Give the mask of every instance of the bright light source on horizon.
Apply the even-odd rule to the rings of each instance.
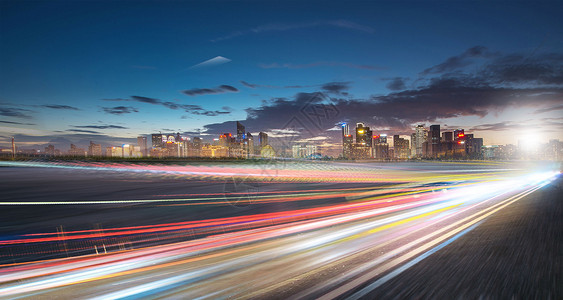
[[[542,135],[536,132],[532,133],[528,132],[523,135],[518,141],[518,147],[523,151],[529,153],[537,151],[541,143],[542,139]]]

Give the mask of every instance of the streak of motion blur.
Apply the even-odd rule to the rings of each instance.
[[[549,184],[560,175],[558,166],[490,162],[365,164],[322,162],[286,162],[271,163],[158,164],[2,162],[0,173],[3,184],[0,207],[6,217],[0,225],[0,298],[80,298],[111,299],[153,297],[193,299],[216,298],[361,298],[403,272],[477,227],[490,216]]]

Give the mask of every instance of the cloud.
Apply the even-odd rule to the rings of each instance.
[[[431,81],[428,85],[415,89],[394,92],[384,95],[373,96],[367,99],[358,99],[340,98],[336,95],[324,92],[312,93],[299,93],[291,98],[274,98],[265,102],[259,107],[246,109],[247,117],[243,122],[249,129],[254,130],[266,131],[274,129],[283,129],[293,117],[301,120],[305,128],[311,131],[315,130],[314,124],[307,119],[305,108],[309,105],[320,106],[322,114],[322,106],[332,105],[340,113],[337,118],[326,117],[320,129],[324,132],[332,132],[336,139],[339,132],[330,130],[338,121],[349,120],[356,122],[365,122],[377,130],[391,131],[402,134],[410,132],[412,124],[433,122],[439,119],[467,116],[474,116],[483,117],[491,113],[500,112],[508,108],[518,108],[525,107],[532,108],[558,105],[563,97],[563,88],[508,88],[487,86],[481,83],[476,83],[471,77],[467,80],[456,78],[444,78],[440,77]],[[204,126],[207,132],[213,134],[232,131],[236,128],[233,122],[224,122]]]
[[[0,123],[8,124],[21,125],[35,125],[37,124],[28,123],[24,123],[18,122],[8,121],[0,120]]]
[[[115,107],[102,107],[103,111],[106,113],[118,115],[126,114],[135,112],[139,112],[138,111],[136,108],[127,106],[117,106]]]
[[[255,108],[250,108],[246,109],[247,117],[244,121],[245,126],[250,130],[267,131],[277,129],[283,129],[292,116],[296,116],[300,115],[300,110],[310,104],[317,104],[329,99],[322,93],[298,93],[292,98],[273,98],[265,102],[262,106]],[[231,131],[237,126],[233,120],[221,123],[211,124],[204,126],[205,130],[212,134]]]
[[[41,105],[41,107],[53,109],[62,110],[80,110],[77,108],[72,106],[64,105],[50,104],[46,104],[48,105]]]
[[[325,136],[317,136],[315,137],[307,138],[294,141],[297,143],[308,143],[313,142],[324,141],[329,139],[329,137]]]
[[[329,66],[332,67],[344,67],[357,69],[374,70],[384,70],[385,68],[377,66],[356,64],[343,62],[329,61],[321,61],[305,64],[299,64],[285,63],[281,64],[277,63],[263,64],[259,64],[259,67],[266,69],[279,68],[298,69]]]
[[[524,127],[517,124],[510,122],[497,122],[499,123],[495,123],[483,124],[475,126],[469,129],[471,131],[502,131],[512,129],[517,129],[520,127]]]
[[[29,119],[33,118],[27,113],[32,112],[32,111],[26,109],[7,107],[0,107],[0,115],[2,116],[20,118],[25,119]]]
[[[534,84],[555,85],[563,85],[563,54],[555,53],[545,53],[532,56],[524,56],[520,54],[512,54],[499,57],[484,67],[483,73],[483,77],[493,84],[525,84],[530,83]]]
[[[541,129],[542,132],[550,129],[548,128],[563,128],[563,123],[558,121],[562,118],[545,118],[537,120],[528,120],[524,122],[513,122],[507,121],[503,122],[491,123],[478,125],[471,128],[468,130],[475,131],[495,131],[518,130],[524,130],[532,128],[535,130]]]
[[[430,68],[425,69],[421,74],[422,75],[437,74],[441,73],[454,71],[454,70],[462,68],[471,64],[473,58],[488,58],[496,55],[490,52],[489,52],[487,48],[483,46],[475,46],[468,49],[463,53],[459,55],[453,56],[449,58],[444,62]]]
[[[208,67],[215,66],[227,63],[231,61],[232,60],[221,56],[217,56],[213,58],[197,64],[190,67],[190,69],[194,69]]]
[[[340,94],[349,89],[349,82],[331,82],[323,85],[322,85],[321,89],[329,93]]]
[[[387,95],[373,97],[365,104],[384,119],[396,118],[414,122],[435,120],[439,118],[448,118],[462,116],[476,116],[483,117],[492,112],[499,112],[508,107],[532,107],[538,105],[550,105],[558,102],[563,95],[563,89],[525,88],[521,89],[497,87],[493,87],[475,83],[472,79],[466,81],[453,78],[440,78],[432,81],[430,85],[419,89],[391,93]],[[350,109],[355,110],[354,102],[347,102],[339,100],[339,105],[344,106],[342,110]]]
[[[217,42],[231,39],[251,34],[258,34],[272,32],[283,32],[285,31],[325,26],[332,27],[341,28],[373,34],[376,30],[372,27],[345,20],[331,20],[327,21],[304,22],[300,23],[273,23],[261,25],[250,29],[235,31],[230,34],[210,40],[213,42]]]
[[[130,100],[126,98],[102,99],[108,101],[131,101],[135,102],[146,103],[154,105],[160,105],[173,110],[184,110],[184,111],[195,115],[214,116],[226,114],[231,114],[231,109],[227,107],[223,107],[223,110],[206,110],[198,105],[187,104],[183,104],[167,101],[163,101],[159,99],[141,96],[131,96]]]
[[[518,53],[503,54],[498,52],[491,52],[487,48],[480,46],[476,46],[466,50],[464,53],[449,58],[444,62],[429,68],[420,73],[423,76],[429,75],[442,76],[453,76],[468,75],[476,80],[488,85],[508,86],[525,85],[531,86],[544,85],[553,85],[558,86],[563,85],[563,54],[559,53],[540,53],[532,55],[525,55]],[[475,62],[475,58],[482,58],[482,63],[477,71],[472,73],[463,69]]]
[[[395,91],[403,90],[407,88],[406,87],[405,79],[401,77],[396,77],[391,79],[390,78],[390,82],[385,86],[390,90]]]
[[[549,112],[557,110],[562,110],[563,108],[563,103],[562,105],[558,105],[556,106],[550,107],[539,109],[534,112],[536,114],[542,113]]]
[[[143,103],[156,104],[160,104],[161,102],[160,100],[152,98],[139,96],[131,96],[131,98],[135,101]]]
[[[74,129],[69,129],[66,131],[75,132],[84,133],[88,133],[97,134],[101,132],[99,132],[90,130]]]
[[[245,81],[242,81],[241,79],[240,83],[247,87],[254,89],[257,88],[263,88],[282,89],[302,88],[304,88],[315,87],[320,85],[289,85],[283,86],[267,85],[250,83]]]
[[[71,126],[73,127],[78,128],[82,128],[99,129],[130,129],[127,127],[125,127],[117,125],[84,125],[80,126]]]
[[[241,79],[240,83],[247,87],[252,88],[262,87],[261,85],[248,83],[249,82],[243,81]]]
[[[386,131],[399,134],[410,133],[412,124],[434,122],[438,120],[467,116],[483,117],[501,112],[510,108],[526,108],[538,113],[561,109],[561,99],[563,99],[563,86],[559,81],[563,59],[559,54],[542,53],[528,58],[518,54],[493,53],[485,48],[477,46],[469,49],[428,70],[418,86],[408,88],[404,82],[408,79],[399,77],[386,79],[391,92],[384,95],[376,95],[365,98],[355,98],[348,94],[348,82],[334,82],[316,86],[320,92],[310,93],[298,93],[291,97],[272,98],[268,100],[263,100],[262,105],[245,109],[247,116],[242,122],[251,132],[259,131],[270,132],[279,138],[294,137],[302,139],[317,136],[328,136],[338,140],[339,130],[331,130],[339,121],[364,122],[379,132]],[[224,132],[233,132],[236,128],[235,120],[203,126],[203,133],[212,135]],[[188,109],[180,104],[143,97],[142,98],[122,99],[117,101],[135,101],[163,105],[173,109]],[[505,122],[478,125],[471,129],[477,130],[505,130],[520,124]],[[227,114],[230,110],[207,111],[198,106],[191,106],[192,114],[201,115],[212,115]],[[315,133],[309,136],[284,132],[290,128],[304,128]],[[240,83],[249,88],[274,87],[243,81]],[[328,107],[341,113],[337,116],[325,114],[323,109]],[[560,128],[560,122],[544,122],[552,128]],[[481,68],[467,68],[478,59]],[[293,119],[298,119],[298,124],[287,127]],[[325,118],[320,125],[313,123],[319,118]],[[532,72],[533,77],[519,72]],[[307,108],[315,108],[313,116]]]
[[[196,96],[212,94],[233,93],[239,92],[240,91],[236,88],[232,86],[228,85],[222,85],[215,88],[198,88],[186,90],[185,90],[181,92],[189,96]]]
[[[229,114],[232,112],[226,111],[220,111],[216,110],[214,111],[193,111],[192,113],[196,115],[213,116],[215,116]]]

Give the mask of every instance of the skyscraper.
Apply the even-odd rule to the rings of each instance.
[[[441,141],[440,136],[440,125],[431,125],[430,128],[428,135],[429,156],[433,157],[437,157],[441,149],[440,144]]]
[[[140,148],[140,152],[141,152],[143,157],[146,157],[147,155],[147,140],[146,136],[138,136],[137,139],[137,143]]]
[[[102,155],[102,148],[100,144],[95,144],[94,142],[90,141],[90,144],[88,148],[88,156],[101,157]]]
[[[369,127],[367,127],[362,123],[357,123],[356,128],[356,143],[364,146],[371,147],[372,141],[371,142],[372,136],[372,132]]]
[[[350,135],[349,126],[347,123],[342,123],[341,128],[342,126],[342,152],[343,158],[350,158],[352,144],[353,142],[352,136]]]
[[[463,141],[465,140],[465,136],[464,129],[456,129],[453,134],[454,141],[459,142],[459,141]]]
[[[202,143],[202,139],[199,137],[194,137],[193,140],[192,146],[192,150],[190,154],[190,156],[193,156],[198,157],[202,156],[202,153],[201,153],[203,145]]]
[[[398,135],[394,135],[393,139],[394,151],[395,157],[404,159],[408,158],[409,142],[407,139],[402,138]]]
[[[246,137],[246,145],[247,157],[250,158],[254,156],[254,142],[252,134],[249,132],[247,132]]]
[[[411,142],[414,153],[417,156],[422,156],[423,154],[423,143],[426,141],[427,137],[427,131],[422,124],[421,125],[417,125],[415,129],[414,138]]]
[[[483,145],[483,139],[481,138],[475,138],[473,134],[464,134],[464,139],[465,144],[463,145],[465,149],[465,154],[474,159],[477,158],[481,158],[482,153],[481,149]]]
[[[453,141],[453,132],[443,132],[442,135],[442,141],[445,142],[449,142]]]
[[[161,148],[163,144],[163,135],[161,134],[153,134],[151,135],[152,139],[152,148]]]
[[[237,121],[236,123],[237,127],[237,132],[236,141],[239,142],[243,142],[245,138],[245,126],[241,124],[241,123]]]
[[[53,145],[49,144],[46,148],[45,146],[45,154],[51,156],[55,155],[55,147]]]
[[[342,136],[346,136],[350,134],[349,127],[350,126],[346,123],[344,123],[341,125],[342,129]]]
[[[260,147],[261,149],[269,144],[268,141],[268,137],[267,133],[264,132],[260,132],[259,135],[259,141]]]
[[[352,158],[353,138],[354,137],[350,134],[343,136],[343,156],[345,159],[349,159]]]
[[[219,145],[223,147],[230,147],[232,143],[234,138],[233,138],[231,133],[223,133],[223,134],[219,136]]]
[[[73,156],[85,156],[86,152],[83,148],[78,148],[76,145],[72,144],[71,143],[70,148],[68,152],[68,155]]]

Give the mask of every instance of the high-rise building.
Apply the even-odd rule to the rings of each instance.
[[[423,154],[423,143],[426,141],[427,137],[427,131],[424,127],[423,125],[417,125],[415,129],[415,132],[411,140],[411,146],[413,150],[413,155],[418,156],[422,156]]]
[[[380,159],[385,159],[389,158],[389,146],[387,142],[387,136],[386,134],[382,134],[380,135],[373,135],[372,140],[372,147],[370,156],[373,158]]]
[[[456,129],[453,133],[453,137],[456,142],[464,141],[465,139],[464,129]]]
[[[201,153],[203,145],[202,140],[200,137],[194,137],[193,140],[191,151],[189,152],[189,156],[198,157],[202,156],[202,153]]]
[[[49,156],[54,156],[55,154],[55,147],[53,145],[49,144],[46,148],[45,146],[45,154]]]
[[[353,142],[352,136],[350,135],[349,126],[346,122],[341,124],[342,130],[342,154],[343,158],[350,158],[351,150],[351,146]]]
[[[406,138],[402,138],[398,135],[394,135],[393,139],[394,153],[394,154],[396,158],[407,159],[409,156],[409,142]]]
[[[107,147],[106,152],[106,156],[111,157],[122,157],[124,156],[123,149],[122,147]]]
[[[76,145],[72,144],[71,143],[70,148],[68,152],[68,155],[73,156],[85,156],[86,152],[83,148],[78,148]]]
[[[268,142],[268,137],[267,133],[263,132],[260,132],[259,135],[259,140],[260,148],[262,148],[270,144]]]
[[[247,157],[250,158],[254,156],[255,155],[254,150],[254,142],[252,134],[249,132],[247,132],[246,137],[246,145],[245,143],[247,153]]]
[[[387,134],[383,134],[379,135],[379,143],[388,143],[387,138]]]
[[[293,158],[315,158],[318,154],[318,149],[316,145],[293,145],[292,148],[292,154]]]
[[[362,123],[357,123],[356,126],[356,143],[364,146],[371,147],[372,143],[372,132],[369,127],[367,127]]]
[[[544,153],[545,151],[545,159],[550,160],[560,161],[563,157],[563,143],[557,139],[550,139],[548,143],[548,144],[545,145]]]
[[[236,123],[237,127],[237,132],[236,141],[239,142],[243,142],[245,139],[245,126],[241,124],[241,123],[237,121]]]
[[[140,150],[141,153],[143,157],[147,157],[148,156],[147,145],[147,140],[146,136],[138,136],[137,139],[137,145],[139,146]]]
[[[483,138],[472,138],[470,142],[466,144],[466,153],[467,153],[475,158],[479,158],[482,154],[483,142]]]
[[[292,148],[292,157],[295,158],[301,158],[303,157],[301,153],[301,145],[293,145]]]
[[[341,128],[342,126],[342,136],[345,136],[350,134],[349,126],[350,125],[346,123],[342,123]]]
[[[316,156],[320,155],[318,146],[316,145],[306,145],[306,155],[308,158],[312,158]]]
[[[441,141],[440,136],[440,125],[431,125],[428,134],[428,143],[429,151],[428,156],[435,157],[437,157],[441,149],[440,145]]]
[[[161,134],[153,134],[151,135],[152,139],[152,148],[162,148],[163,144],[163,135]]]
[[[463,145],[465,149],[465,154],[470,158],[481,158],[482,154],[483,140],[482,138],[475,138],[473,134],[464,134],[464,139],[465,144]]]
[[[443,132],[442,135],[442,141],[445,142],[452,142],[453,140],[453,132]]]
[[[353,143],[353,136],[350,134],[343,136],[343,158],[348,159],[352,158],[352,153]]]
[[[100,144],[95,144],[94,142],[90,141],[90,144],[88,148],[88,156],[99,157],[103,156],[102,155],[102,148]]]
[[[132,157],[133,149],[132,145],[127,144],[123,144],[121,148],[122,150],[122,157],[129,158],[127,157]]]
[[[234,138],[233,138],[231,133],[223,133],[223,134],[219,136],[219,145],[223,147],[230,147]]]

